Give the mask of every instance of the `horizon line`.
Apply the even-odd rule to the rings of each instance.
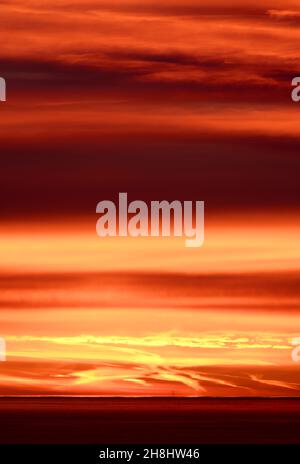
[[[138,396],[106,395],[0,395],[0,399],[7,399],[11,398],[15,399],[34,398],[40,398],[49,399],[53,398],[74,399],[78,398],[81,399],[147,399],[192,399],[203,400],[207,399],[224,400],[241,400],[239,399],[247,400],[270,399],[296,399],[300,400],[300,396],[246,396],[154,396],[150,395],[146,396]]]

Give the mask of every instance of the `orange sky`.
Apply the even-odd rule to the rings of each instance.
[[[299,278],[300,257],[299,236],[299,107],[290,101],[291,79],[299,73],[299,2],[295,0],[236,1],[130,0],[58,0],[39,2],[32,0],[1,1],[0,76],[7,79],[8,101],[0,104],[0,214],[0,335],[7,340],[7,363],[0,363],[0,395],[75,395],[300,396],[299,365],[291,360],[291,339],[300,335]],[[101,239],[95,235],[97,201],[115,198],[120,191],[128,191],[131,200],[194,199],[206,201],[205,245],[201,249],[186,249],[182,239]]]
[[[298,242],[299,226],[292,216],[282,226],[277,220],[254,227],[242,218],[232,219],[230,227],[226,228],[225,219],[207,224],[207,241],[203,249],[186,249],[181,239],[112,239],[99,239],[92,231],[79,234],[72,232],[72,224],[47,227],[36,224],[19,231],[19,224],[2,226],[1,242],[1,277],[0,320],[2,335],[7,339],[8,361],[1,364],[1,393],[6,394],[35,394],[174,395],[299,395],[299,366],[291,360],[291,339],[299,335],[297,328],[300,322],[298,272],[300,253]]]

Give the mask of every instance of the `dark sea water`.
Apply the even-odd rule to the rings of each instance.
[[[300,443],[300,399],[230,399],[138,398],[100,398],[0,398],[0,443],[92,443],[96,444],[155,443],[181,444],[228,443]]]

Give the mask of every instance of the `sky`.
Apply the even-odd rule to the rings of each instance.
[[[7,342],[7,362],[0,362],[0,395],[209,396],[300,396],[299,365],[291,360],[292,338],[300,337],[299,154],[299,107],[291,101],[291,79],[299,74],[300,50],[300,10],[298,0],[250,1],[116,0],[52,0],[12,0],[1,2],[0,75],[7,81],[7,102],[0,104],[0,334]],[[181,238],[99,238],[96,234],[96,204],[102,200],[117,200],[118,192],[128,192],[129,200],[205,200],[205,243],[201,249],[188,249]]]

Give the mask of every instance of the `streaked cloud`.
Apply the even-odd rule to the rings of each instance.
[[[291,78],[298,74],[300,54],[296,44],[299,40],[299,0],[243,0],[200,2],[196,0],[114,0],[46,0],[2,0],[0,7],[1,73],[8,83],[8,96],[0,126],[1,157],[0,294],[0,335],[7,339],[8,362],[1,364],[0,395],[58,395],[299,396],[299,366],[290,359],[290,341],[300,327],[299,298],[299,168],[299,110],[290,100]],[[190,254],[178,240],[99,240],[95,233],[95,204],[102,199],[113,199],[119,191],[128,191],[133,199],[205,199],[207,208],[205,248]]]

